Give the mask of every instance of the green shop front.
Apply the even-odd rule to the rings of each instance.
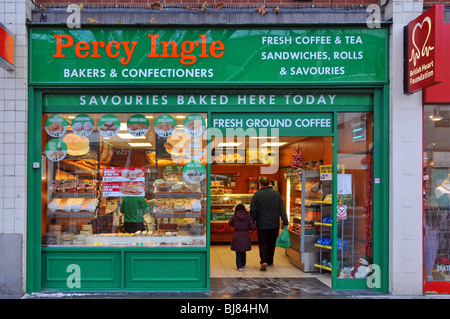
[[[284,251],[291,262],[303,271],[329,273],[333,289],[371,289],[388,292],[388,121],[388,29],[340,26],[336,27],[222,28],[181,28],[163,27],[151,29],[97,27],[74,29],[31,27],[29,39],[29,83],[27,293],[51,290],[71,291],[130,290],[208,291],[210,287],[210,250],[212,245],[229,241],[227,223],[237,203],[249,204],[253,193],[258,189],[258,176],[267,175],[283,197],[287,208],[291,246]]]

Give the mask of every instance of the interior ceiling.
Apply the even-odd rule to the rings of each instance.
[[[149,118],[150,125],[150,129],[144,136],[137,138],[130,135],[127,130],[125,125],[122,126],[119,132],[116,136],[109,138],[104,138],[104,140],[114,145],[116,149],[122,148],[126,149],[131,147],[128,143],[150,143],[153,145],[150,147],[132,147],[135,148],[143,148],[150,149],[155,147],[155,132],[151,128],[153,125],[154,118]],[[287,143],[279,147],[282,148],[294,143],[298,142],[309,137],[287,136],[279,136],[277,142],[283,142]],[[68,121],[69,125],[68,130],[70,134],[71,127],[70,126],[71,120],[76,114],[62,114]],[[260,144],[267,142],[275,141],[277,139],[261,139],[257,141]],[[252,144],[249,141],[249,137],[246,137],[244,147],[249,148],[247,147]],[[182,126],[184,119],[176,119],[177,125]],[[176,132],[181,133],[184,131],[182,127],[178,127]],[[177,113],[177,115],[188,115],[188,113]],[[240,146],[237,148],[241,148],[244,146]],[[224,136],[224,143],[226,139]],[[125,136],[121,135],[125,133]],[[254,146],[254,140],[252,143]]]
[[[149,136],[148,132],[145,138],[135,139],[123,139],[117,136],[109,139],[108,142],[114,144],[115,148],[130,148],[130,145],[127,143],[135,143],[150,142],[153,146],[149,148],[154,148],[155,142],[154,136]],[[300,141],[309,137],[301,137],[285,136],[283,137],[278,137],[278,142],[283,142],[288,143],[279,147],[281,148],[285,147],[289,145]],[[245,145],[247,149],[250,144],[249,137],[245,137]],[[275,141],[268,139],[266,140],[259,140],[260,143],[263,143],[260,141],[268,142]],[[127,133],[126,131],[120,131],[118,134]],[[239,149],[243,146],[238,146]]]

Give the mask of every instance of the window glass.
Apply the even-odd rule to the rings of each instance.
[[[105,246],[131,245],[136,246],[205,246],[206,190],[207,181],[206,166],[206,144],[202,136],[206,128],[206,114],[175,113],[167,114],[145,113],[140,114],[130,113],[111,114],[107,113],[65,114],[44,114],[42,122],[42,244],[46,246],[60,245]]]
[[[338,144],[337,155],[338,159],[337,186],[337,242],[333,243],[337,250],[337,277],[342,278],[363,278],[369,275],[366,268],[372,261],[373,189],[373,124],[372,113],[356,113],[338,113]]]
[[[450,106],[446,105],[425,105],[424,110],[424,142],[423,146],[424,152],[423,158],[424,162],[423,180],[424,186],[424,265],[427,281],[450,281],[450,237],[449,233],[450,223],[449,213],[450,205],[450,117]]]

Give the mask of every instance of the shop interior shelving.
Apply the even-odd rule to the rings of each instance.
[[[249,207],[252,196],[252,194],[228,194],[223,193],[219,194],[211,194],[210,197],[211,219],[211,242],[217,242],[230,243],[232,238],[233,230],[227,224],[234,214],[234,207],[238,204],[243,204],[248,207]],[[255,232],[251,233],[252,242],[257,241],[256,236]]]
[[[289,232],[291,240],[291,247],[286,249],[286,253],[292,263],[305,272],[316,272],[317,268],[313,265],[318,263],[319,248],[314,245],[319,237],[315,227],[311,227],[318,213],[320,206],[314,202],[319,199],[320,189],[319,171],[308,171],[304,170],[299,172],[299,176],[292,176],[288,177],[292,185],[294,191],[291,203],[295,209],[295,213],[290,215],[290,223]],[[309,189],[307,192],[307,184]],[[298,201],[300,198],[300,204]]]

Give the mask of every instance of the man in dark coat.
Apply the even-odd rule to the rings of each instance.
[[[256,227],[253,222],[249,214],[245,209],[245,206],[242,204],[238,204],[235,208],[235,213],[231,220],[229,221],[229,225],[234,228],[234,233],[232,239],[231,246],[231,250],[236,251],[236,263],[238,271],[242,271],[242,270],[246,263],[246,251],[251,251],[251,238],[249,234],[249,230],[256,230]]]
[[[280,216],[286,228],[288,225],[285,206],[280,193],[272,188],[269,184],[269,180],[266,176],[260,178],[261,189],[255,193],[252,199],[250,209],[250,214],[257,227],[257,232],[259,244],[261,271],[266,271],[267,266],[273,265],[273,260],[276,242],[279,233],[280,221]]]

